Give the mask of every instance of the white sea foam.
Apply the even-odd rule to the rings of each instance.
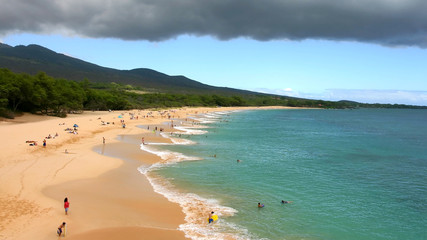
[[[175,138],[171,137],[170,133],[161,133],[160,135],[171,140],[174,143],[172,144],[181,145],[187,145],[196,144],[195,142],[188,139],[179,138]]]
[[[171,143],[149,143],[148,145],[141,144],[141,149],[148,152],[158,155],[163,161],[154,164],[149,167],[142,166],[138,168],[141,174],[145,174],[153,187],[154,191],[165,196],[170,201],[179,204],[186,216],[185,219],[186,223],[179,226],[179,229],[183,231],[187,237],[198,240],[213,239],[251,239],[247,230],[241,227],[226,221],[226,218],[232,216],[238,212],[235,209],[221,205],[217,200],[204,198],[196,194],[183,192],[178,189],[168,180],[157,175],[153,170],[172,164],[184,161],[202,160],[200,158],[188,156],[181,153],[164,150],[159,150],[155,145],[171,145]],[[197,127],[182,126],[174,128],[183,131],[181,134],[204,134],[208,131],[192,129]],[[195,144],[195,142],[185,139],[171,137],[166,133],[162,133],[161,135],[172,140],[173,144]],[[207,224],[207,212],[214,211],[221,219],[213,224]],[[219,117],[213,114],[209,114],[205,119],[214,119]]]
[[[179,134],[192,135],[200,135],[205,134],[209,131],[204,130],[190,129],[190,127],[175,127],[175,129],[182,131],[183,131],[183,132]]]
[[[224,115],[227,115],[233,112],[237,112],[237,110],[235,111],[228,111],[218,112],[214,112],[198,115],[193,117],[193,119],[203,124],[204,123],[212,123],[217,122],[224,118]]]
[[[196,119],[201,123],[204,124],[209,123],[213,123],[218,122],[211,119],[202,118],[198,118],[200,119]]]
[[[147,178],[153,187],[154,191],[165,196],[170,201],[179,204],[186,215],[185,219],[186,223],[179,226],[179,229],[183,231],[187,237],[198,240],[211,239],[250,239],[249,235],[247,230],[226,221],[225,218],[234,215],[238,211],[229,207],[221,206],[217,200],[213,199],[207,199],[196,195],[198,194],[181,192],[176,188],[168,180],[161,177],[151,171],[146,171],[140,167],[138,170],[147,176]],[[213,211],[219,216],[219,220],[213,224],[207,224],[207,214],[209,211]]]
[[[209,123],[214,123],[220,120],[220,116],[206,115],[202,115],[204,116],[199,116],[194,118],[194,120],[195,120],[200,123],[202,124]]]
[[[206,125],[197,124],[189,123],[182,123],[180,127],[190,128],[190,129],[194,128],[198,129],[196,128],[201,128],[205,129],[212,128]]]
[[[154,147],[157,145],[172,145],[169,143],[150,143],[148,144],[141,144],[140,147],[144,151],[152,153],[158,156],[162,159],[162,161],[158,163],[156,163],[148,167],[140,167],[140,172],[147,172],[151,170],[159,168],[166,165],[174,164],[178,162],[185,161],[190,161],[201,160],[201,158],[189,156],[187,156],[181,153],[165,150],[160,150]]]

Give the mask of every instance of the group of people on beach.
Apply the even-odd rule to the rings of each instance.
[[[50,133],[47,137],[46,136],[43,140],[43,147],[46,147],[47,143],[46,139],[54,139],[60,135],[57,133],[52,137]]]
[[[46,139],[54,139],[60,135],[57,133],[53,136],[50,134],[46,137],[43,140],[43,147],[46,147],[47,146],[47,142]],[[29,146],[37,146],[37,141],[31,140],[27,140],[26,143],[29,143]]]
[[[79,125],[75,124],[74,123],[73,128],[67,127],[69,128],[67,128],[63,130],[69,133],[71,133],[77,135],[78,133],[78,126]]]
[[[49,139],[53,138],[54,139],[60,135],[57,133],[53,136],[50,134],[46,137],[45,138],[45,139]]]

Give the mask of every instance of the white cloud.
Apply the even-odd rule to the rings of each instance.
[[[390,46],[414,46],[427,47],[426,28],[427,16],[425,12],[427,0],[369,0],[347,1],[325,0],[288,1],[270,0],[217,0],[211,1],[189,0],[181,1],[159,0],[6,0],[0,0],[0,34],[6,35],[15,32],[46,33],[59,33],[72,36],[77,35],[95,38],[116,38],[128,40],[141,40],[160,41],[174,38],[181,35],[210,36],[225,40],[243,37],[264,41],[271,40],[294,40],[315,39],[369,42]]]

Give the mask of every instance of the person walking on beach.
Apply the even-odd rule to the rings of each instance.
[[[66,223],[64,222],[60,225],[59,226],[57,230],[57,233],[60,238],[63,231],[63,228],[65,231],[65,227]]]
[[[68,215],[69,204],[67,196],[64,200],[64,204],[65,214]]]
[[[105,144],[105,137],[103,137],[103,144]]]
[[[43,147],[46,147],[46,139],[44,139],[43,142]]]

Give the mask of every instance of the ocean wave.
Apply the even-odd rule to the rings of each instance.
[[[146,167],[142,166],[138,169],[141,173],[145,174],[149,171],[168,165],[175,164],[179,162],[186,161],[190,161],[203,160],[200,158],[191,156],[187,156],[181,153],[167,150],[160,150],[152,146],[159,145],[172,145],[169,143],[150,143],[148,144],[141,144],[140,146],[141,150],[154,154],[160,157],[162,160],[161,162],[150,165],[152,166]]]
[[[238,211],[232,208],[220,205],[217,200],[204,198],[194,193],[187,193],[179,191],[169,180],[165,179],[150,171],[144,172],[139,169],[141,173],[145,174],[150,183],[153,187],[154,191],[166,197],[170,201],[179,204],[185,214],[185,219],[186,223],[180,225],[179,229],[185,233],[187,237],[198,240],[213,239],[238,239],[236,240],[251,239],[250,235],[247,230],[234,224],[227,222],[224,218],[232,216],[236,214]],[[219,220],[213,224],[207,224],[207,213],[213,211],[218,215]]]
[[[189,123],[183,123],[178,127],[190,128],[188,129],[192,129],[196,128],[195,129],[199,128],[206,129],[211,128],[210,126],[206,125],[197,124]]]
[[[214,123],[220,121],[224,118],[224,115],[228,115],[235,112],[241,111],[243,110],[234,110],[230,111],[214,112],[211,113],[201,114],[194,117],[192,118],[202,124],[207,123]]]
[[[214,123],[220,120],[220,119],[224,116],[213,113],[208,113],[204,114],[201,114],[193,117],[193,119],[197,121],[197,122],[202,124],[207,123]]]
[[[187,145],[196,144],[195,142],[188,139],[179,138],[175,138],[171,137],[171,134],[169,133],[161,133],[160,135],[163,137],[171,140],[173,144],[180,145]]]
[[[191,129],[191,127],[183,127],[179,126],[181,127],[173,127],[176,129],[182,131],[180,134],[189,135],[202,135],[208,133],[208,131],[204,130]]]
[[[141,149],[154,154],[160,157],[163,160],[148,167],[141,166],[137,169],[141,174],[145,175],[152,186],[154,191],[164,196],[170,201],[179,204],[185,214],[185,219],[186,223],[180,225],[179,229],[185,233],[187,237],[198,240],[213,239],[234,239],[239,240],[248,239],[252,239],[247,229],[241,227],[225,220],[225,218],[235,215],[238,211],[230,207],[223,206],[215,199],[204,198],[196,194],[183,192],[174,186],[169,180],[157,175],[154,170],[173,164],[184,161],[203,160],[200,158],[189,156],[180,153],[167,150],[160,150],[155,147],[157,145],[171,145],[171,143],[150,143],[147,145],[141,144]],[[184,132],[180,134],[195,134],[199,135],[207,133],[207,131],[193,129],[199,128],[200,124],[196,127],[182,126],[174,128]],[[163,137],[171,139],[172,144],[195,144],[195,142],[185,139],[171,137],[168,133],[161,133]],[[210,211],[214,211],[219,216],[219,220],[212,224],[207,224],[207,215]],[[213,119],[219,116],[210,113],[205,119]]]

